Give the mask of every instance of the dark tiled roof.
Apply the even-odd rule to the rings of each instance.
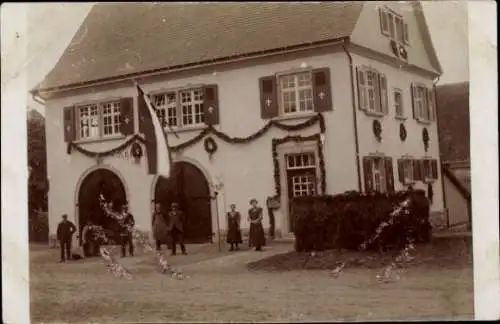
[[[64,53],[54,68],[39,86],[42,90],[76,84],[124,75],[224,58],[232,56],[330,40],[350,36],[360,15],[363,2],[299,3],[234,3],[126,3],[101,3],[94,6]]]
[[[470,135],[469,112],[469,82],[464,83],[448,84],[437,87],[437,111],[439,122],[439,135],[441,156],[442,162],[467,161],[470,159]]]

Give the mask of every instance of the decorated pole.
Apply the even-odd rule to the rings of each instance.
[[[218,192],[216,189],[213,199],[215,200],[216,212],[216,219],[217,233],[217,237],[218,251],[221,252],[222,250],[221,243],[221,239],[220,224],[219,215],[218,196]]]

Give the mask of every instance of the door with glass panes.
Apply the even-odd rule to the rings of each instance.
[[[316,165],[316,160],[314,152],[306,152],[308,153],[289,154],[285,156],[286,163],[287,183],[288,190],[289,212],[288,211],[290,231],[293,231],[293,220],[292,216],[291,203],[294,197],[301,196],[308,196],[315,195],[317,190]]]

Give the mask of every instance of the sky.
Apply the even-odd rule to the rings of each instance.
[[[18,71],[26,72],[27,89],[35,87],[54,66],[68,45],[91,8],[93,3],[30,3],[28,4],[8,4],[2,6],[2,14],[3,26],[9,25],[10,31],[5,38],[3,29],[2,34],[2,65],[8,61],[7,69],[2,69],[2,81],[17,75]],[[436,51],[444,71],[439,84],[469,81],[468,49],[467,1],[426,1],[422,4]],[[25,26],[19,27],[23,23],[22,19],[18,19],[19,15],[10,14],[22,6],[25,8],[26,16]],[[31,95],[27,94],[27,103],[30,108],[34,108],[43,113],[43,106],[33,101]],[[15,48],[25,45],[27,60],[22,60],[22,56]]]

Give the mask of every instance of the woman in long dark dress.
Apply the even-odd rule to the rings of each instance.
[[[156,251],[161,251],[161,245],[164,244],[168,245],[168,237],[167,218],[166,214],[162,210],[160,203],[156,203],[154,212],[152,216],[152,225],[156,246]]]
[[[252,208],[249,209],[248,214],[248,219],[250,223],[249,244],[250,247],[255,247],[255,251],[261,251],[263,246],[265,245],[265,236],[263,227],[262,223],[263,215],[263,208],[259,207],[256,199],[252,199],[250,202]]]
[[[234,249],[238,250],[238,245],[242,243],[242,240],[240,226],[241,217],[240,213],[236,209],[235,203],[230,205],[231,210],[227,214],[228,233],[227,236],[227,243],[230,244],[230,251],[233,251]]]

